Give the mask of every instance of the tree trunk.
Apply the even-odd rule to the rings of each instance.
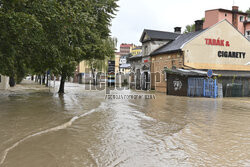
[[[39,82],[40,86],[42,83],[41,75],[38,76]]]
[[[96,85],[95,74],[94,70],[95,69],[91,68],[93,80],[93,85]]]
[[[64,94],[64,89],[66,77],[66,75],[63,71],[62,74],[61,78],[60,87],[58,93],[60,94]]]
[[[49,85],[48,81],[49,82],[48,76],[49,76],[47,72],[46,76],[47,75],[46,87],[50,86]]]
[[[42,84],[45,85],[45,84],[46,78],[45,80],[46,76],[47,75],[43,74],[42,79]]]
[[[15,85],[15,81],[14,77],[10,77],[9,79],[9,83],[10,87],[14,87]]]

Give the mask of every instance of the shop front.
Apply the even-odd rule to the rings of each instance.
[[[250,43],[246,37],[233,27],[227,20],[224,20],[207,29],[201,29],[197,31],[180,35],[177,39],[155,51],[151,56],[153,65],[162,69],[156,69],[159,71],[163,70],[164,66],[170,68],[168,69],[174,68],[190,70],[198,70],[206,72],[211,70],[218,74],[217,79],[217,85],[222,85],[223,96],[250,96],[249,85],[249,78],[246,74],[250,73]],[[159,58],[158,64],[153,62]],[[151,72],[155,72],[153,68],[152,67]],[[169,83],[165,86],[168,87]]]

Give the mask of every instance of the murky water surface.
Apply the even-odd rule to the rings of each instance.
[[[62,97],[55,93],[51,93],[46,89],[28,89],[29,87],[24,85],[25,90],[0,93],[0,167],[83,167],[87,166],[110,167],[116,166],[137,167],[192,166],[250,166],[250,98],[232,98],[218,99],[175,97],[156,93],[156,100],[138,100],[105,100],[105,91],[84,91],[84,85],[66,84],[67,93]],[[126,90],[113,92],[117,94],[143,94],[151,92],[138,92]]]

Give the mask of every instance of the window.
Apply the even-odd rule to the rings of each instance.
[[[244,22],[245,20],[244,21],[244,16],[240,16],[240,20],[239,18],[240,22]]]
[[[248,39],[249,41],[250,39],[250,31],[246,31],[246,36]]]
[[[156,82],[160,82],[160,73],[158,72],[155,73],[156,77]]]
[[[147,55],[148,53],[148,46],[145,46],[144,49],[144,55]]]
[[[227,13],[225,13],[225,17],[227,17]]]

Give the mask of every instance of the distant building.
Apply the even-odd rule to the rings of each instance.
[[[221,21],[225,19],[230,23],[239,31],[244,35],[250,40],[250,18],[248,18],[248,14],[240,11],[238,6],[234,6],[233,5],[232,10],[222,9],[217,9],[209,10],[205,11],[205,20],[203,28],[204,29],[208,28]]]
[[[130,60],[133,61],[137,61],[137,65],[133,67],[133,71],[136,75],[135,77],[138,82],[138,78],[140,78],[141,88],[141,89],[146,90],[150,89],[150,79],[151,74],[150,69],[151,61],[150,56],[152,52],[166,44],[174,40],[180,35],[181,29],[181,28],[176,26],[174,34],[173,32],[169,32],[145,29],[142,34],[140,40],[142,44],[142,54],[139,61],[139,57],[135,58],[135,57]],[[137,84],[137,88],[138,90],[138,86]]]
[[[115,73],[119,73],[120,59],[120,54],[121,53],[117,52],[115,54]]]
[[[140,54],[142,51],[142,46],[137,46],[133,48],[131,52],[132,55],[134,56]]]
[[[123,56],[130,54],[132,51],[132,49],[136,46],[134,44],[130,44],[122,43],[120,46],[120,55]]]
[[[0,76],[0,90],[5,90],[9,88],[9,77],[8,77],[1,75]]]
[[[85,61],[81,61],[78,66],[77,69],[77,75],[78,77],[76,82],[81,83],[88,83],[93,80],[92,76],[92,72],[91,65],[90,66],[89,62]],[[96,60],[95,63],[95,67],[94,72],[97,73],[97,72],[101,73],[105,73],[107,72],[108,64],[108,60]]]
[[[129,44],[123,43],[120,46],[120,51],[119,68],[119,72],[127,73],[130,72],[130,67],[131,67],[128,61],[128,58],[132,56],[134,54],[138,52],[141,52],[141,48],[133,44]]]
[[[130,53],[126,55],[121,55],[120,57],[119,72],[127,73],[130,72],[130,68],[131,66],[128,59],[133,55]]]

